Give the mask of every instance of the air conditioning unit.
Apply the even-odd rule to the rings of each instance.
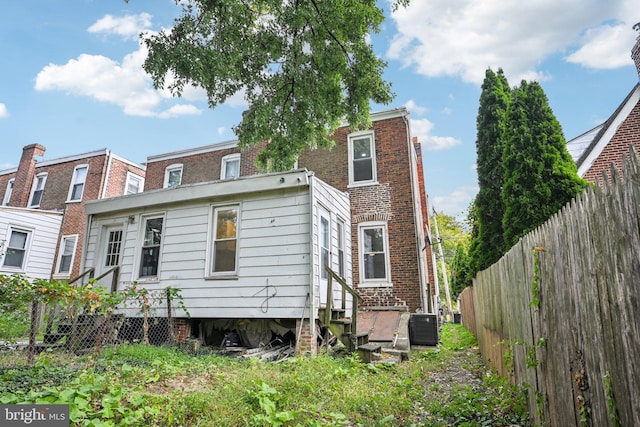
[[[413,345],[434,346],[438,346],[438,320],[436,314],[431,314],[415,313],[410,316],[409,328],[410,336],[410,344]]]

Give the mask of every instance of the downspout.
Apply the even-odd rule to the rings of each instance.
[[[406,135],[408,154],[410,176],[412,196],[412,206],[414,223],[416,240],[415,244],[417,249],[416,254],[419,272],[419,281],[422,312],[427,312],[428,302],[427,300],[425,279],[427,271],[424,264],[424,258],[422,254],[420,238],[422,231],[422,221],[418,224],[416,201],[420,190],[416,188],[417,183],[416,170],[415,171],[417,161],[414,161],[414,148],[411,139],[408,112],[402,116],[405,123]]]
[[[309,188],[309,202],[310,206],[309,213],[310,216],[309,221],[310,226],[309,235],[310,240],[309,240],[311,256],[309,262],[310,271],[309,272],[310,285],[309,292],[309,314],[310,332],[312,337],[316,337],[316,323],[315,321],[317,309],[316,304],[316,294],[314,290],[314,275],[313,264],[315,259],[314,246],[314,202],[315,198],[314,189],[315,181],[312,172],[307,172],[306,177]],[[302,315],[304,315],[304,306]]]
[[[111,150],[106,150],[106,155],[108,159],[103,171],[104,173],[102,179],[102,188],[100,196],[100,200],[106,198],[109,180],[112,163],[113,158]]]

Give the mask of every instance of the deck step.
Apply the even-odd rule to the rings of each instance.
[[[377,343],[368,342],[368,343],[362,345],[357,347],[357,352],[361,359],[365,363],[370,363],[374,361],[379,359],[382,346]]]

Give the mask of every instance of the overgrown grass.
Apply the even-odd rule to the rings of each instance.
[[[1,376],[0,403],[70,403],[72,425],[227,426],[442,426],[457,425],[461,426],[527,424],[522,396],[504,380],[486,371],[480,363],[474,337],[459,325],[447,324],[442,329],[442,344],[438,351],[412,353],[410,361],[397,365],[366,365],[354,356],[341,357],[325,354],[310,358],[293,358],[280,363],[261,362],[255,359],[241,360],[219,355],[190,355],[177,349],[134,345],[104,350],[97,361],[88,356],[71,360],[63,367],[54,367],[46,354],[40,357],[37,368],[2,371]],[[481,378],[471,384],[450,382],[445,375],[452,366],[479,373]],[[444,372],[445,384],[437,386]]]

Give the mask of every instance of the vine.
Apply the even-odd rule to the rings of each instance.
[[[533,306],[536,311],[539,307],[540,303],[539,287],[540,275],[539,277],[540,267],[540,257],[539,253],[544,252],[544,248],[540,246],[535,246],[532,251],[532,255],[534,263],[534,270],[532,282],[532,299],[528,306]]]

